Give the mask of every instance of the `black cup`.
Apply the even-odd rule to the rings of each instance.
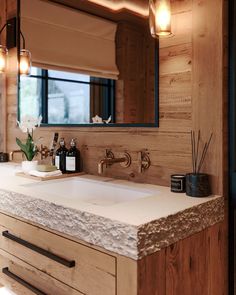
[[[206,197],[212,194],[211,193],[211,192],[209,180],[209,175],[201,173],[196,174],[190,173],[186,175],[186,195],[194,197]]]
[[[0,162],[8,162],[9,160],[8,154],[6,153],[4,153],[0,152]]]

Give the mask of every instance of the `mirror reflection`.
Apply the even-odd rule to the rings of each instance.
[[[139,13],[131,9],[112,10],[112,5],[108,8],[108,0],[103,6],[93,1],[68,1],[21,0],[20,21],[20,28],[24,36],[26,49],[31,52],[32,64],[30,75],[20,75],[19,92],[19,119],[28,114],[36,116],[42,115],[44,124],[53,125],[110,126],[157,126],[158,119],[157,70],[157,47],[156,40],[151,37],[147,12],[144,6],[139,6]]]

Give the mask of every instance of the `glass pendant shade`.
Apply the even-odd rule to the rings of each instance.
[[[31,55],[30,51],[25,49],[21,49],[20,54],[20,75],[24,75],[26,76],[30,75],[31,71]]]
[[[6,47],[1,45],[0,46],[0,73],[1,73],[5,72],[7,64],[7,57],[8,51]]]
[[[170,0],[149,0],[149,21],[151,34],[155,39],[159,36],[166,36],[171,35],[171,9]]]

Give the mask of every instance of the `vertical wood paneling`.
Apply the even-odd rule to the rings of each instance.
[[[178,294],[187,295],[191,294],[194,295],[200,295],[198,294],[206,295],[207,288],[208,274],[209,268],[208,268],[206,256],[207,250],[207,243],[205,231],[198,234],[194,235],[171,246],[167,248],[166,259],[166,294],[170,295],[174,295]]]
[[[222,222],[215,225],[176,243],[160,251],[145,257],[138,262],[138,295],[208,295],[227,295],[227,266],[225,254],[226,237],[225,234],[225,223]]]
[[[138,295],[166,295],[166,277],[165,273],[166,263],[166,250],[164,249],[162,250],[157,252],[152,255],[146,257],[138,262],[138,280],[139,284],[138,289]]]
[[[0,125],[0,151],[6,151],[6,132],[7,134],[6,125],[6,78],[5,74],[1,74],[0,77],[0,116],[1,120]],[[0,0],[1,9],[0,12],[0,27],[2,28],[6,21],[6,0]],[[5,32],[3,32],[1,37],[1,41],[4,45],[5,39]]]
[[[144,25],[134,25],[127,22],[119,22],[116,37],[116,60],[119,71],[119,78],[116,82],[116,123],[154,123],[154,106],[155,64],[155,40],[153,39]]]
[[[223,194],[223,151],[223,106],[225,97],[223,91],[224,76],[223,57],[224,59],[223,50],[224,43],[223,24],[223,0],[213,0],[203,1],[193,0],[193,85],[192,83],[193,91],[192,101],[193,105],[193,126],[196,130],[201,129],[206,140],[212,131],[214,134],[213,141],[204,166],[205,171],[212,175],[212,181],[213,191]]]

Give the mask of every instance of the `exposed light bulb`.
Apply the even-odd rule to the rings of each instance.
[[[167,36],[171,34],[171,12],[170,1],[168,0],[150,0],[149,6],[150,18],[150,28],[152,36],[156,38],[158,36]]]
[[[7,60],[7,56],[8,52],[7,48],[1,45],[0,46],[0,73],[1,73],[5,72],[6,68]]]
[[[24,76],[30,75],[31,69],[31,55],[29,51],[24,49],[23,48],[20,52],[20,66],[19,64],[20,71],[20,75],[26,75]]]
[[[6,65],[6,61],[5,56],[0,53],[0,72],[4,72],[5,70]]]
[[[165,31],[165,32],[169,29],[170,25],[171,15],[169,8],[166,4],[167,3],[161,3],[159,8],[156,14],[156,26],[160,28],[161,31]]]

